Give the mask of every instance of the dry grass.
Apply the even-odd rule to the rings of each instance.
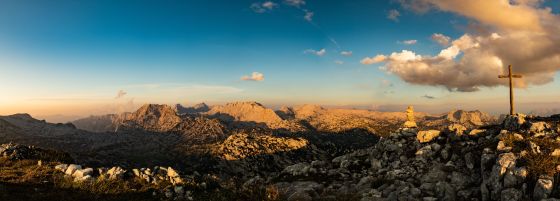
[[[524,139],[519,139],[515,137],[513,133],[509,133],[511,134],[507,134],[501,137],[500,140],[504,142],[505,146],[510,147],[512,147],[512,151],[515,152],[519,152],[528,148],[528,141]]]
[[[126,193],[147,192],[151,192],[155,190],[159,187],[148,183],[144,181],[139,179],[127,180],[112,180],[101,178],[90,181],[78,182],[74,182],[72,177],[57,174],[54,178],[54,185],[56,188],[67,189],[73,189],[82,191],[94,194],[112,194],[114,195]]]
[[[537,154],[529,152],[526,156],[522,158],[522,161],[526,164],[530,174],[535,179],[542,175],[554,176],[556,172],[556,166],[560,165],[560,158],[551,156],[548,154]]]

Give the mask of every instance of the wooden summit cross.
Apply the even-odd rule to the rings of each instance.
[[[513,78],[522,78],[522,75],[517,75],[512,73],[512,67],[510,64],[508,67],[508,75],[499,75],[498,78],[509,78],[509,84],[510,102],[510,115],[513,115],[514,113],[514,105],[513,98],[514,100],[513,89]]]

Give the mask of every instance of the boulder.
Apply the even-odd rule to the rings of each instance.
[[[547,176],[541,176],[537,181],[534,188],[533,197],[534,200],[539,200],[548,198],[552,191],[554,182],[552,178]]]
[[[316,173],[317,172],[315,168],[313,168],[310,164],[303,162],[305,163],[300,163],[289,166],[286,167],[282,172],[283,174],[287,174],[293,176],[307,176],[310,174]]]
[[[519,190],[514,188],[507,188],[509,189],[504,189],[501,193],[501,200],[504,201],[521,201],[523,197],[523,193]]]
[[[109,179],[115,179],[120,180],[118,179],[123,179],[124,175],[124,174],[126,171],[120,167],[116,166],[117,167],[112,167],[112,168],[108,170],[106,174],[107,174]]]
[[[92,177],[91,176],[93,173],[93,169],[91,168],[88,168],[84,169],[80,169],[75,171],[72,175],[75,179],[80,180],[81,180],[85,177],[88,176]]]
[[[167,170],[167,176],[170,177],[178,177],[180,176],[178,172],[172,168],[170,166]]]
[[[69,175],[73,175],[76,170],[80,170],[82,169],[81,165],[71,164],[70,164],[67,169],[66,168],[65,174]]]
[[[546,134],[542,133],[547,129],[549,129],[551,128],[550,125],[545,122],[533,122],[529,123],[529,131],[536,137],[544,136]]]
[[[417,138],[420,143],[424,143],[429,142],[438,137],[439,137],[440,133],[440,131],[436,130],[430,130],[426,131],[419,131],[417,135]]]
[[[455,136],[459,136],[463,135],[463,134],[467,129],[466,127],[460,124],[459,124],[453,123],[455,124],[452,124],[447,127],[447,131],[450,133],[455,134]]]
[[[485,132],[487,130],[483,129],[474,129],[470,131],[469,134],[471,136],[476,136],[480,134]]]
[[[518,113],[519,114],[510,115],[506,116],[503,122],[503,127],[508,130],[512,131],[520,129],[523,124],[525,123],[525,119],[526,115]]]
[[[551,154],[551,156],[560,157],[560,149],[554,149],[554,150]]]
[[[60,165],[56,165],[55,168],[57,170],[62,171],[60,172],[65,172],[68,167],[68,165],[66,164],[58,164]]]

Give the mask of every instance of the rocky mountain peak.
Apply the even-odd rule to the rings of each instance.
[[[266,124],[282,122],[282,120],[274,111],[270,109],[265,107],[261,104],[256,102],[236,102],[232,103],[228,103],[225,105],[220,105],[212,107],[206,114],[211,115],[217,116],[223,120],[232,121],[244,121],[260,123],[268,123]]]
[[[207,112],[211,109],[210,108],[207,104],[203,103],[199,103],[191,107],[185,107],[180,104],[177,104],[175,107],[175,111],[179,114],[197,114]]]
[[[9,117],[22,120],[37,120],[33,118],[30,114],[26,113],[19,113],[17,114],[9,115]]]
[[[145,130],[152,131],[162,132],[167,131],[176,126],[181,122],[181,118],[179,117],[174,109],[168,105],[152,104],[146,104],[133,113],[125,114],[121,114],[119,118],[116,119],[117,123],[128,127],[128,126],[144,128]]]
[[[306,104],[305,105],[299,106],[293,108],[294,112],[295,112],[296,118],[304,119],[314,115],[320,111],[324,110],[324,108],[318,105]]]
[[[477,110],[473,111],[456,110],[452,110],[446,115],[445,116],[446,119],[451,122],[463,124],[471,124],[479,126],[484,124],[495,119],[494,117],[486,113]]]

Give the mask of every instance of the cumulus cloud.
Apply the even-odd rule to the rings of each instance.
[[[353,52],[351,51],[343,51],[339,53],[342,55],[345,56],[352,56]]]
[[[448,46],[451,40],[451,38],[445,35],[438,33],[434,33],[431,37],[432,40],[443,46]]]
[[[413,45],[417,43],[417,40],[406,40],[399,43],[401,43],[407,45]]]
[[[251,4],[250,8],[255,12],[258,13],[264,13],[273,9],[278,6],[277,5],[277,4],[271,1],[267,1],[263,2],[259,2]]]
[[[326,53],[326,49],[322,48],[324,49],[319,50],[319,51],[311,49],[308,49],[303,52],[306,54],[313,54],[319,56],[324,56]]]
[[[397,22],[400,20],[398,19],[401,14],[400,13],[398,10],[392,9],[393,10],[389,10],[389,12],[387,14],[387,18],[396,22]]]
[[[458,0],[400,0],[403,7],[418,12],[426,12],[432,9],[455,13],[466,17],[479,25],[477,30],[472,30],[457,39],[448,42],[447,46],[436,55],[419,55],[414,52],[406,50],[399,52],[394,52],[389,55],[379,55],[374,58],[364,58],[361,63],[368,64],[386,62],[382,69],[399,77],[407,83],[432,86],[442,86],[451,91],[460,91],[465,92],[476,91],[483,87],[492,87],[508,84],[506,79],[497,79],[497,75],[506,72],[507,65],[511,64],[516,73],[524,75],[523,79],[516,80],[516,87],[525,87],[529,85],[541,85],[551,82],[556,72],[560,70],[560,28],[557,24],[560,20],[560,16],[554,14],[550,8],[540,6],[540,1],[534,0],[517,0],[513,1],[503,0],[488,1],[484,0],[472,0],[468,1]],[[438,39],[444,38],[437,35]]]
[[[284,3],[286,3],[288,5],[292,6],[299,7],[306,4],[307,3],[303,0],[285,0]]]
[[[250,76],[248,75],[243,76],[242,75],[241,80],[248,81],[263,81],[264,79],[264,75],[261,73],[257,72],[253,72]]]
[[[119,99],[123,97],[127,94],[127,92],[123,90],[119,90],[117,93],[117,94],[115,98],[115,99]]]
[[[366,57],[361,60],[361,63],[365,65],[369,65],[382,62],[386,60],[388,58],[384,55],[377,55],[374,57]]]
[[[334,62],[337,64],[341,65],[345,63],[344,62],[340,60],[335,60]]]

